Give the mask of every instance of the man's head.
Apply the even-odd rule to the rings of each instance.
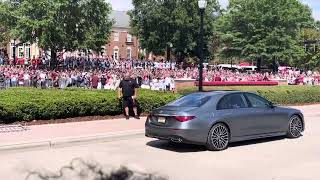
[[[131,78],[130,73],[127,72],[124,77],[125,80],[127,80]]]

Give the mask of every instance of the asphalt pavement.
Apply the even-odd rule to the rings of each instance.
[[[32,171],[44,173],[49,172],[58,172],[61,167],[68,164],[75,158],[80,158],[86,161],[94,162],[98,163],[107,169],[112,169],[124,165],[140,172],[149,172],[158,174],[169,177],[169,179],[186,180],[206,179],[211,180],[316,180],[320,179],[320,105],[297,107],[304,111],[306,124],[306,131],[302,137],[298,139],[274,138],[265,139],[232,144],[227,150],[220,152],[213,152],[207,151],[203,146],[183,145],[171,145],[164,141],[146,138],[142,135],[129,135],[124,139],[118,139],[106,142],[100,142],[83,144],[67,147],[54,147],[48,148],[44,147],[33,149],[21,149],[14,151],[6,151],[0,152],[1,165],[0,166],[0,179],[11,180],[17,180],[24,179]]]

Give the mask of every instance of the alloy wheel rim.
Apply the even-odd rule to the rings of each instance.
[[[290,126],[290,131],[291,135],[295,137],[299,137],[300,136],[303,129],[302,120],[301,122],[300,118],[296,117],[294,117],[291,119]]]
[[[229,140],[229,133],[227,128],[221,125],[217,125],[213,130],[211,134],[211,144],[217,149],[223,149],[227,147]]]

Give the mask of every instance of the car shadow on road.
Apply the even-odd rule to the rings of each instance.
[[[250,140],[238,142],[232,143],[229,145],[229,148],[235,148],[243,146],[246,146],[258,144],[269,143],[274,141],[278,141],[286,139],[286,137],[272,137],[270,138],[266,138],[260,139]]]
[[[185,144],[171,143],[167,141],[161,140],[154,140],[146,143],[146,145],[151,147],[160,149],[165,150],[181,153],[185,153],[200,152],[207,151],[206,147],[204,146],[199,145]],[[267,143],[286,139],[286,137],[270,137],[272,138],[267,138],[254,140],[250,140],[246,141],[231,143],[229,146],[229,148],[239,148],[243,146],[247,146],[251,145]]]
[[[187,153],[196,152],[207,151],[207,149],[203,146],[188,144],[184,144],[172,143],[168,141],[162,140],[154,140],[152,141],[148,141],[146,145],[151,147],[160,149],[165,150],[172,151],[180,153]]]

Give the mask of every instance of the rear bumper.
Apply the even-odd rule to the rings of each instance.
[[[148,137],[163,140],[173,141],[173,142],[190,144],[205,145],[206,141],[202,139],[204,138],[199,138],[199,134],[200,133],[195,130],[189,129],[180,129],[164,127],[157,126],[152,124],[146,123],[145,128],[145,136]]]

